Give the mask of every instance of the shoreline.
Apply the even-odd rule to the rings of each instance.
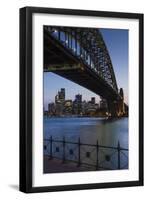
[[[117,119],[128,118],[128,116],[113,117],[103,116],[79,116],[75,115],[63,116],[48,116],[44,115],[44,117],[49,118],[98,118],[107,119],[105,120]]]

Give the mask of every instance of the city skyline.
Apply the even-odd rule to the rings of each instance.
[[[108,114],[109,113],[107,104],[105,99],[101,98],[100,102],[98,104],[95,100],[95,97],[91,97],[90,101],[87,101],[83,99],[81,94],[75,94],[75,98],[73,100],[71,99],[67,99],[66,96],[66,89],[64,88],[60,88],[60,89],[54,98],[54,102],[49,103],[48,105],[48,109],[45,109],[44,107],[44,115],[52,117],[52,116],[56,117],[71,116],[79,116],[86,117],[84,116],[94,117],[107,116]]]
[[[43,173],[51,173],[71,171],[80,171],[111,170],[128,169],[129,157],[129,126],[128,83],[128,30],[114,29],[107,29],[84,27],[78,27],[56,26],[45,25],[43,28],[43,89],[43,99],[44,103],[42,108],[43,114]]]
[[[98,29],[100,30],[102,34],[108,50],[111,58],[116,78],[119,90],[122,87],[124,91],[125,102],[128,104],[128,30],[108,29]],[[74,94],[82,94],[83,98],[87,101],[90,101],[91,96],[96,98],[96,102],[99,102],[100,100],[99,96],[96,94],[83,87],[53,73],[49,72],[45,72],[44,75],[44,107],[47,108],[48,103],[52,102],[54,101],[54,97],[57,93],[58,91],[61,87],[66,88],[67,94],[67,99],[74,99]]]
[[[73,94],[73,98],[68,98],[69,95],[67,94],[66,89],[66,88],[59,88],[56,94],[55,95],[53,100],[47,103],[51,104],[49,103],[55,103],[56,101],[56,97],[58,96],[62,89],[66,90],[65,91],[65,99],[63,100],[70,100],[75,101],[77,95],[78,95],[82,96],[82,101],[86,101],[87,102],[91,101],[92,98],[95,98],[95,103],[97,104],[101,103],[99,102],[104,98],[99,97],[101,96],[97,97],[97,99],[93,96],[89,96],[89,99],[84,99],[83,96],[84,94],[80,93],[77,93]],[[100,100],[97,100],[98,99]]]

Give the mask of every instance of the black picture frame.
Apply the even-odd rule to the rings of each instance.
[[[56,191],[75,190],[92,189],[103,188],[126,187],[133,186],[143,186],[143,14],[133,13],[108,12],[102,11],[79,10],[65,9],[52,8],[30,7],[25,7],[20,9],[20,191],[28,193],[41,192],[51,192]],[[32,85],[32,73],[33,75],[32,66],[32,15],[35,13],[43,13],[71,15],[86,16],[109,17],[114,18],[139,19],[139,81],[139,180],[135,181],[118,182],[98,183],[87,184],[71,185],[57,186],[35,187],[32,186],[32,156],[32,122],[33,124],[32,115],[32,96],[33,92]]]

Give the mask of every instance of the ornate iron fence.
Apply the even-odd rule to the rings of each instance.
[[[89,167],[93,167],[97,170],[105,170],[124,169],[128,169],[128,149],[124,148],[121,147],[119,141],[116,147],[100,145],[97,139],[96,144],[92,144],[82,143],[80,139],[80,137],[77,142],[75,142],[67,141],[64,136],[62,140],[53,139],[52,135],[49,139],[44,139],[44,155],[45,155],[49,156],[49,160],[55,158],[60,159],[64,163],[67,161],[77,163],[77,166],[86,165]]]

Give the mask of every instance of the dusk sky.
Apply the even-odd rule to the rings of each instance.
[[[116,29],[99,29],[101,32],[106,45],[110,55],[113,66],[114,71],[118,87],[119,88],[123,87],[124,91],[125,101],[128,105],[128,30]],[[47,110],[47,106],[49,102],[54,102],[54,98],[57,93],[60,89],[61,88],[65,88],[66,92],[66,99],[70,99],[74,100],[76,94],[82,94],[82,99],[88,101],[92,98],[90,97],[96,97],[96,102],[99,102],[99,96],[92,92],[72,82],[53,73],[49,72],[44,72],[44,106]]]

